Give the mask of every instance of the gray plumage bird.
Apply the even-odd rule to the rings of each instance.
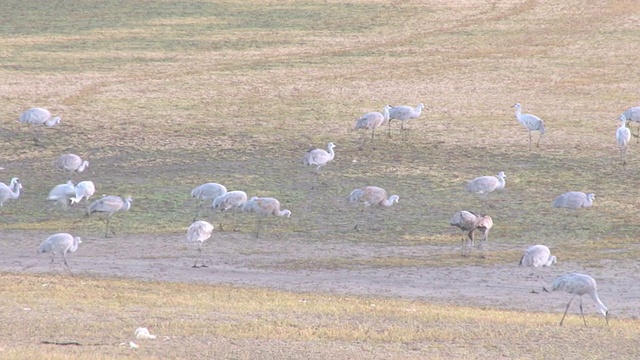
[[[95,192],[95,184],[91,181],[82,181],[76,185],[74,189],[75,197],[71,198],[71,204],[78,203],[84,198],[86,203],[88,200]]]
[[[626,160],[627,150],[628,144],[631,138],[631,134],[630,130],[626,126],[626,121],[621,121],[619,126],[616,132],[616,141],[618,145],[621,155],[623,161],[623,165],[626,165]]]
[[[121,197],[115,196],[106,196],[93,202],[89,207],[87,211],[87,215],[94,213],[103,213],[107,214],[106,219],[106,228],[105,237],[109,237],[110,224],[110,220],[114,213],[121,211],[127,211],[130,209],[133,198],[129,197],[125,198],[124,201]],[[111,230],[114,235],[116,235],[115,231]]]
[[[59,157],[54,163],[55,168],[62,171],[66,171],[72,173],[80,173],[84,171],[89,166],[89,162],[87,160],[83,160],[80,156],[73,154],[64,154]]]
[[[407,120],[419,118],[424,108],[424,104],[420,103],[415,108],[411,106],[402,105],[398,106],[392,106],[389,111],[389,132],[388,136],[391,137],[391,120],[401,120],[401,134],[404,134],[404,124]]]
[[[366,209],[372,206],[376,206],[386,208],[390,207],[394,204],[399,202],[399,195],[393,195],[389,196],[385,190],[379,187],[373,186],[367,186],[360,189],[356,189],[351,192],[349,196],[349,203],[363,203],[364,205],[362,212],[362,216],[364,216]],[[358,218],[356,218],[356,222],[354,226],[354,230],[358,228]],[[371,227],[373,227],[373,215],[372,213],[371,223],[372,221]]]
[[[375,130],[389,121],[389,113],[390,105],[385,105],[382,112],[369,112],[360,117],[356,122],[354,126],[354,130],[362,129],[367,130],[371,130],[371,140],[373,144],[374,138]],[[361,148],[364,142],[364,136],[361,142],[360,147]]]
[[[71,273],[71,270],[67,261],[66,254],[75,252],[81,242],[81,237],[74,237],[67,233],[58,233],[48,237],[48,238],[41,243],[38,249],[38,253],[52,253],[51,262],[52,264],[54,261],[55,255],[61,254],[63,258],[63,263]]]
[[[258,220],[256,226],[256,239],[259,235],[263,217],[271,216],[284,217],[288,218],[291,217],[291,211],[287,209],[281,210],[281,204],[277,199],[270,197],[252,197],[251,201],[247,201],[243,207],[243,211],[256,213],[258,216]]]
[[[566,316],[569,307],[571,303],[576,296],[580,296],[580,312],[584,322],[585,328],[587,325],[584,315],[582,301],[582,296],[586,294],[594,301],[599,312],[604,315],[608,326],[608,309],[599,298],[597,292],[597,285],[595,279],[588,275],[577,273],[571,273],[566,275],[560,276],[555,279],[552,285],[552,291],[561,290],[567,292],[573,295],[567,305],[563,316],[559,325],[562,326],[564,320]]]
[[[630,122],[635,122],[638,124],[638,128],[636,136],[637,140],[637,142],[640,142],[640,106],[636,106],[638,107],[632,107],[626,110],[619,116],[618,120],[625,122],[625,123]]]
[[[243,208],[248,199],[247,194],[243,191],[239,191],[230,191],[222,195],[215,198],[212,204],[213,211],[218,210],[222,212],[231,211],[233,219],[234,227],[234,232],[236,229],[236,213],[243,211]],[[222,231],[222,223],[220,227]]]
[[[504,172],[500,172],[497,176],[484,176],[478,177],[472,180],[467,184],[465,189],[469,192],[483,194],[487,194],[496,190],[500,190],[504,188],[506,183],[506,176]]]
[[[542,267],[548,267],[558,262],[556,256],[552,256],[548,247],[543,245],[535,245],[527,248],[524,254],[521,258],[519,264],[520,266],[531,267],[538,269]],[[540,280],[542,284],[542,289],[546,292],[548,291],[545,287],[539,273],[538,272],[537,276]],[[537,293],[534,289],[531,293]]]
[[[304,165],[315,166],[315,172],[318,173],[321,167],[326,165],[326,164],[334,159],[335,155],[334,150],[335,146],[331,141],[327,146],[327,150],[320,149],[316,149],[310,150],[304,155],[302,161]]]
[[[76,195],[74,183],[70,180],[66,182],[68,183],[56,185],[50,192],[46,200],[57,202],[61,204],[65,210],[68,209],[69,203]]]
[[[529,134],[529,150],[531,151],[532,132],[537,130],[540,134],[539,138],[536,144],[536,147],[539,147],[539,143],[541,139],[545,133],[545,128],[543,120],[536,116],[531,114],[521,114],[521,106],[518,102],[513,106],[515,109],[515,115],[517,120],[528,130]]]
[[[199,267],[197,264],[197,257],[192,268],[209,267],[204,263],[204,259],[202,257],[202,251],[201,247],[204,241],[208,240],[211,236],[214,229],[213,225],[205,221],[200,220],[192,223],[189,227],[187,231],[187,243],[190,245],[197,245],[197,249],[200,256],[201,264]],[[212,261],[209,259],[210,263]]]
[[[191,192],[191,197],[196,198],[196,213],[194,217],[195,222],[198,216],[199,216],[202,205],[202,201],[208,201],[212,202],[217,198],[227,193],[227,190],[225,186],[218,183],[205,183],[194,188]]]
[[[61,120],[60,116],[53,117],[47,109],[35,107],[25,111],[19,116],[19,122],[28,124],[34,127],[34,142],[39,145],[40,141],[38,137],[37,128],[43,125],[50,127],[59,124]]]
[[[450,221],[450,225],[458,227],[461,230],[467,232],[467,236],[462,238],[462,255],[465,256],[465,248],[470,248],[474,246],[474,233],[477,229],[482,234],[481,245],[487,242],[489,233],[493,225],[492,218],[488,215],[484,214],[478,215],[468,211],[463,210],[455,213]]]
[[[14,200],[19,198],[21,191],[23,187],[18,177],[14,177],[11,181],[9,186],[3,183],[0,183],[0,211],[2,210],[4,203],[8,200]]]
[[[574,210],[581,208],[586,208],[591,207],[595,198],[595,194],[592,193],[588,195],[582,192],[571,191],[563,194],[555,198],[552,204],[553,208],[566,208]]]

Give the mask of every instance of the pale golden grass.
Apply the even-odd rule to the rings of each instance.
[[[608,328],[601,318],[589,317],[591,328],[582,328],[580,319],[572,313],[565,327],[558,327],[559,314],[523,314],[512,312],[438,305],[390,299],[283,293],[267,290],[193,284],[163,283],[62,276],[20,276],[5,274],[0,278],[5,324],[0,332],[0,353],[3,358],[109,358],[113,357],[188,358],[204,355],[226,358],[249,358],[262,351],[266,355],[277,356],[277,351],[291,351],[290,358],[305,358],[304,348],[316,348],[315,359],[333,355],[330,344],[358,344],[358,353],[366,358],[379,358],[374,355],[387,353],[403,358],[412,356],[437,358],[454,357],[461,358],[482,352],[482,357],[525,355],[530,358],[595,358],[611,356],[610,349],[619,357],[633,357],[635,353],[636,322],[616,319]],[[249,341],[268,344],[271,350],[243,349],[237,357],[227,355],[238,345],[230,345],[226,350],[216,345],[228,342],[235,344]],[[151,333],[159,336],[154,340],[136,340],[133,335],[135,329],[142,326],[149,328]],[[83,346],[44,345],[42,341],[57,342],[77,342]],[[135,350],[128,348],[129,340],[141,347]]]

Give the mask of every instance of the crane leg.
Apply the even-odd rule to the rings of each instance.
[[[391,120],[389,120],[388,123],[388,137],[391,138]],[[640,126],[639,128],[639,133],[640,131]]]
[[[586,319],[583,312],[582,297],[580,297],[580,309],[581,315],[583,319],[585,327],[588,327],[586,321]]]
[[[68,264],[66,257],[66,252],[63,252],[63,262],[66,267],[71,275],[72,277],[73,275],[73,274]]]
[[[565,318],[569,307],[572,301],[575,297],[575,296],[571,298],[567,305],[563,316],[559,325],[562,326],[563,324],[563,322]]]
[[[529,131],[529,151],[531,151],[531,147],[532,137],[531,131]]]

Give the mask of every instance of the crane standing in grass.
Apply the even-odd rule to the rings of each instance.
[[[32,108],[25,111],[19,116],[19,122],[28,124],[34,127],[34,142],[36,145],[40,145],[40,141],[38,135],[37,128],[43,125],[45,125],[49,127],[54,126],[60,123],[61,119],[59,116],[53,117],[47,109],[41,108],[35,107],[37,108]]]
[[[335,145],[331,141],[327,146],[327,150],[320,149],[316,149],[310,150],[303,156],[303,165],[316,166],[315,173],[318,173],[321,167],[326,165],[326,164],[334,159],[335,155],[334,151]]]
[[[631,138],[631,134],[630,130],[626,126],[626,121],[621,121],[619,126],[616,132],[616,140],[621,153],[621,156],[623,161],[623,165],[626,165],[627,146]]]
[[[450,221],[450,226],[455,226],[464,231],[468,232],[466,238],[462,236],[462,255],[465,256],[465,248],[469,248],[474,246],[474,233],[477,228],[482,234],[481,244],[485,244],[488,239],[489,232],[493,225],[493,222],[491,217],[485,214],[477,215],[471,212],[462,210],[455,213]],[[465,239],[467,242],[465,245]]]
[[[401,120],[401,137],[404,137],[404,123],[411,119],[415,119],[419,118],[424,108],[424,104],[420,102],[416,107],[408,106],[404,105],[391,107],[389,111],[389,131],[388,136],[391,137],[391,130],[390,126],[391,124],[391,120]]]
[[[94,213],[106,213],[106,228],[105,237],[109,237],[110,224],[110,220],[114,213],[121,211],[127,211],[130,209],[133,198],[129,197],[125,198],[124,201],[121,197],[115,196],[106,196],[102,198],[95,201],[91,204],[87,210],[87,215]],[[114,235],[116,235],[115,231],[111,230]]]
[[[18,199],[20,195],[22,188],[23,188],[19,178],[15,177],[11,181],[9,186],[3,183],[0,183],[0,211],[2,211],[3,206],[6,201],[11,199],[12,200]]]
[[[552,287],[552,291],[561,290],[567,292],[573,295],[567,305],[563,316],[559,325],[562,326],[564,320],[566,316],[569,307],[575,296],[580,296],[580,312],[584,322],[585,328],[587,325],[586,320],[584,316],[582,302],[582,296],[588,294],[593,300],[595,302],[599,312],[605,316],[605,319],[608,326],[608,309],[600,300],[597,293],[597,285],[595,280],[591,276],[578,273],[572,273],[555,278]]]
[[[89,166],[89,162],[87,160],[83,160],[80,156],[73,154],[64,154],[59,157],[54,163],[54,167],[59,170],[63,171],[67,171],[72,174],[75,173],[80,173],[84,171]]]
[[[199,216],[202,205],[203,204],[198,201],[203,200],[208,201],[212,201],[228,192],[225,186],[218,183],[205,183],[194,188],[191,192],[191,197],[196,198],[196,207],[197,209],[193,221],[196,221],[197,217]]]
[[[205,221],[194,221],[189,227],[187,231],[187,242],[189,245],[193,245],[197,244],[197,249],[200,256],[201,265],[197,266],[197,257],[192,268],[208,267],[204,262],[202,255],[201,247],[204,241],[208,240],[211,236],[214,228],[213,225]],[[208,260],[211,262],[211,259]]]
[[[640,106],[635,106],[637,107],[632,107],[626,110],[622,113],[618,119],[618,120],[626,123],[629,122],[635,122],[638,124],[638,128],[636,136],[637,140],[637,142],[640,142]]]
[[[270,215],[274,216],[291,218],[291,211],[287,209],[281,210],[281,204],[277,199],[269,197],[254,197],[249,201],[247,202],[243,208],[243,211],[248,212],[255,212],[258,216],[258,220],[256,226],[256,238],[259,237],[260,227],[261,227],[262,219]]]
[[[81,237],[74,237],[67,233],[58,233],[48,237],[48,238],[41,243],[38,249],[38,253],[52,253],[51,262],[52,264],[56,254],[62,254],[64,264],[71,274],[71,270],[68,264],[66,257],[66,253],[70,252],[71,253],[75,252],[81,242]]]
[[[78,203],[84,198],[86,203],[90,197],[95,194],[95,184],[91,181],[82,181],[76,185],[74,189],[75,197],[71,198],[71,204]]]
[[[545,128],[543,120],[536,116],[531,114],[521,114],[521,106],[518,102],[513,106],[515,109],[515,115],[518,121],[528,130],[529,134],[529,151],[531,151],[532,131],[539,131],[540,135],[538,140],[535,147],[539,147],[539,143],[541,139],[545,133]]]
[[[64,210],[68,209],[69,203],[71,199],[75,197],[76,193],[75,192],[75,187],[73,182],[70,180],[66,182],[68,183],[56,185],[50,192],[47,198],[47,200],[51,201],[55,201],[61,204]]]
[[[552,256],[548,247],[543,245],[535,245],[527,248],[524,254],[521,258],[519,264],[521,266],[531,266],[537,269],[544,267],[548,267],[557,262],[556,256]],[[541,282],[543,291],[547,292],[548,290],[545,288],[544,283],[540,277],[539,273],[536,275]],[[532,293],[538,293],[534,290],[531,290]]]
[[[389,114],[390,105],[385,105],[382,113],[378,112],[369,112],[365,114],[356,121],[354,128],[356,130],[360,129],[371,130],[371,140],[373,144],[374,138],[375,130],[382,125],[389,122],[390,115]],[[364,142],[364,136],[360,144],[361,149]]]
[[[356,203],[360,202],[365,203],[361,214],[364,216],[366,209],[372,206],[377,206],[386,208],[390,207],[394,204],[399,202],[399,195],[393,195],[389,196],[385,190],[379,187],[373,186],[367,186],[361,189],[356,189],[351,192],[349,198],[349,203]],[[354,226],[354,230],[358,230],[358,217],[356,217],[356,221]],[[373,213],[371,216],[371,226],[373,229]]]
[[[212,204],[212,207],[214,211],[217,209],[222,212],[231,210],[233,215],[234,232],[236,229],[236,212],[242,211],[244,206],[248,199],[247,194],[243,191],[231,191],[215,198]],[[222,231],[222,224],[220,224],[220,228]]]

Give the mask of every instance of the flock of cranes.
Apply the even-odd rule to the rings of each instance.
[[[232,211],[235,228],[235,214],[239,212],[255,213],[259,215],[256,226],[256,236],[258,238],[262,219],[267,216],[290,217],[292,213],[287,209],[282,209],[278,199],[267,197],[248,197],[246,193],[238,190],[230,191],[223,185],[216,183],[205,183],[193,189],[190,195],[199,201],[194,219],[187,231],[187,243],[197,247],[198,255],[194,262],[193,268],[207,267],[202,252],[202,244],[212,236],[214,226],[207,221],[198,220],[203,204],[210,203],[210,208],[221,212]],[[368,112],[356,120],[354,129],[371,130],[371,140],[373,144],[376,129],[386,124],[390,128],[387,136],[391,137],[391,120],[401,121],[400,133],[405,137],[405,121],[419,118],[425,106],[421,103],[415,107],[384,105],[382,112]],[[566,307],[560,326],[562,325],[569,307],[575,296],[580,296],[580,310],[586,327],[582,305],[582,296],[588,294],[608,321],[608,310],[598,297],[595,279],[587,275],[573,273],[557,277],[550,288],[567,292],[573,295]],[[489,232],[493,226],[493,219],[487,214],[475,214],[469,211],[462,210],[455,213],[450,221],[450,225],[458,227],[467,234],[462,239],[462,252],[474,246],[474,231],[480,231],[482,236],[481,246],[488,241]],[[58,202],[65,208],[84,199],[86,204],[95,191],[95,185],[90,181],[83,181],[75,185],[70,179],[67,183],[54,186],[46,200]],[[389,195],[384,189],[374,186],[367,186],[352,191],[347,200],[351,203],[363,203],[362,217],[371,206],[390,207],[399,201],[399,195]],[[130,210],[132,197],[121,198],[110,194],[87,205],[86,214],[104,213],[106,225],[105,237],[114,232],[110,227],[110,218],[117,212]],[[66,254],[76,251],[82,240],[67,233],[59,233],[50,236],[39,246],[38,253],[52,253],[52,263],[56,254],[61,254],[65,265],[70,272]],[[42,108],[33,108],[22,113],[18,121],[34,126],[34,144],[41,145],[37,130],[42,126],[53,126],[60,123],[60,117],[52,117],[50,112]],[[616,138],[623,160],[626,165],[626,152],[632,133],[626,125],[630,120],[639,123],[638,134],[640,136],[640,107],[633,107],[624,112],[619,118],[621,125],[617,128]],[[468,182],[464,190],[485,196],[494,191],[504,189],[507,175],[501,171],[495,176],[480,176]],[[549,248],[543,245],[535,245],[528,248],[520,260],[520,265],[538,268],[551,266],[557,262],[557,258],[551,255]],[[335,158],[335,144],[330,142],[326,149],[313,149],[304,154],[301,162],[305,165],[313,167],[316,174]],[[561,195],[553,200],[552,206],[571,209],[586,208],[592,205],[596,195],[573,191]],[[529,131],[529,151],[532,145],[532,132],[537,131],[540,135],[536,143],[537,148],[545,132],[544,121],[535,115],[521,113],[521,104],[515,103],[515,118]],[[71,173],[80,173],[89,167],[89,162],[72,153],[60,156],[53,164],[55,168]],[[22,185],[18,178],[13,178],[9,185],[0,182],[0,211],[5,201],[19,198]],[[360,219],[356,217],[354,229],[358,229]],[[365,142],[363,137],[360,147]]]

